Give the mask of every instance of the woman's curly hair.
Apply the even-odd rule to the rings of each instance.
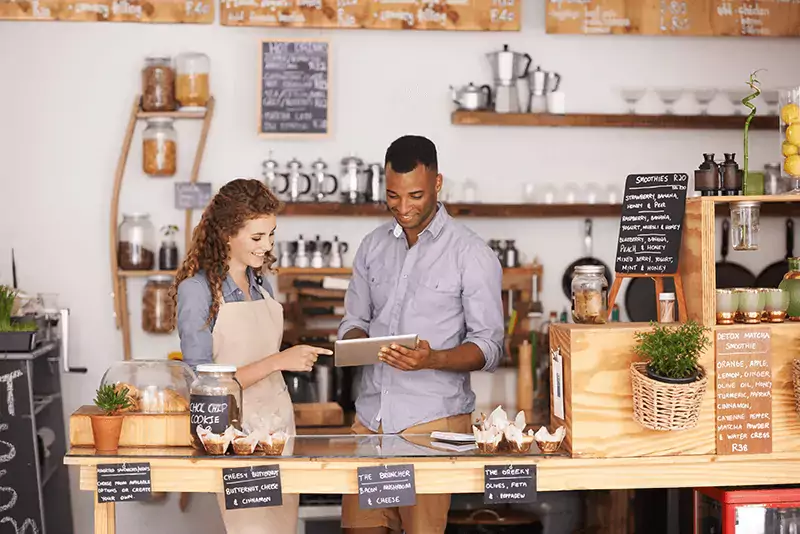
[[[267,186],[259,180],[239,178],[231,181],[224,185],[205,208],[200,221],[193,231],[191,245],[177,274],[170,293],[177,305],[177,287],[182,281],[195,275],[200,270],[204,271],[211,290],[212,300],[210,305],[207,326],[216,318],[222,297],[222,285],[228,274],[229,240],[238,233],[249,220],[264,216],[275,215],[283,208],[283,204]],[[277,259],[272,250],[265,255],[264,268],[274,273],[273,265]]]

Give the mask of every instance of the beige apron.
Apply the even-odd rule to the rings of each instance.
[[[264,300],[221,303],[213,333],[213,355],[215,363],[233,365],[242,367],[279,352],[283,334],[283,307],[260,287]],[[277,371],[243,391],[242,421],[243,427],[255,430],[265,427],[274,431],[282,428],[291,435],[295,436],[295,426],[293,406],[282,374]],[[299,494],[282,494],[283,506],[225,511],[224,495],[220,493],[217,497],[227,534],[287,534],[296,532],[298,516]],[[283,452],[284,456],[291,455],[294,441],[289,440]]]

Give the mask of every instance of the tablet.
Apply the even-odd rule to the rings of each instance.
[[[347,340],[339,340],[335,341],[334,350],[334,359],[335,367],[343,367],[352,366],[371,365],[379,362],[379,350],[383,347],[395,344],[411,348],[416,347],[418,340],[418,334],[408,334],[406,335],[364,338]]]

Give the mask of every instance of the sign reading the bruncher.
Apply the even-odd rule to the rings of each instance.
[[[413,464],[394,465],[373,467],[357,467],[359,502],[360,509],[412,506],[416,504],[414,468]]]
[[[620,274],[667,275],[677,273],[688,180],[688,174],[649,174],[647,175],[629,175],[626,179],[616,257],[615,271]]]
[[[772,386],[771,327],[758,327],[746,328],[738,327],[734,329],[725,329],[716,331],[716,454],[772,453]]]

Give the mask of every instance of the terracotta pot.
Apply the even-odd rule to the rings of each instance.
[[[108,415],[91,415],[91,421],[95,447],[97,452],[117,452],[124,416],[120,415],[106,416]]]

